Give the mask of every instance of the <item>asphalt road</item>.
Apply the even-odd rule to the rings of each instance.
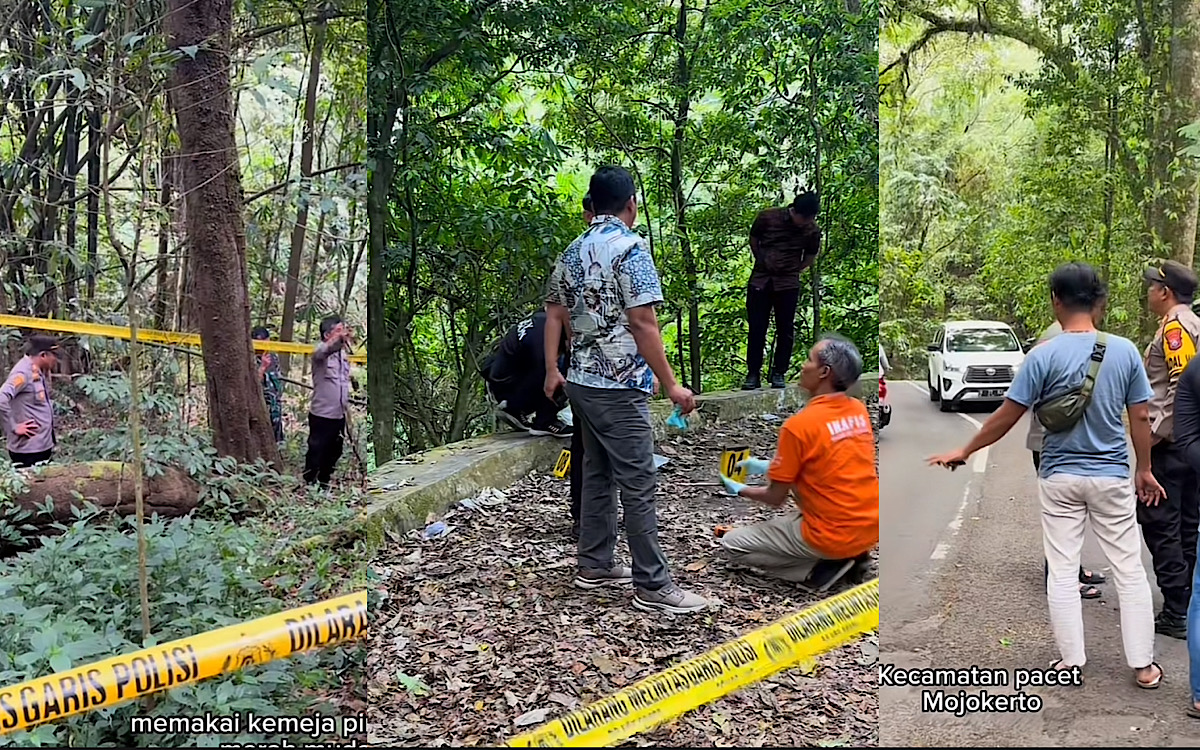
[[[934,472],[923,469],[923,459],[932,452],[932,437],[964,443],[977,429],[960,415],[940,413],[935,404],[929,402],[927,390],[919,384],[903,382],[890,385],[888,396],[893,408],[892,422],[880,432],[881,517],[880,566],[881,599],[879,612],[889,634],[900,624],[906,627],[925,618],[930,609],[929,579],[931,573],[948,552],[955,532],[952,526],[961,506],[971,473],[963,470]]]
[[[1025,441],[1027,422],[1023,421],[983,456],[955,472],[924,466],[925,456],[962,445],[990,412],[940,413],[919,383],[896,383],[888,390],[893,406],[893,421],[881,434],[881,666],[949,668],[985,667],[1009,670],[1046,667],[1057,656],[1046,612],[1036,479]],[[1111,582],[1104,584],[1104,598],[1083,601],[1088,657],[1081,687],[1037,687],[1024,690],[1043,699],[1043,706],[1036,712],[948,713],[922,711],[920,687],[880,687],[881,746],[897,747],[1118,747],[1123,746],[1200,747],[1200,722],[1185,715],[1189,697],[1186,643],[1158,635],[1155,655],[1167,676],[1156,692],[1137,689],[1121,649],[1117,603]],[[1082,557],[1086,567],[1107,572],[1107,563],[1089,534]],[[978,685],[948,689],[946,694],[1013,693],[1015,688],[989,688]],[[1155,589],[1155,607],[1162,602]]]

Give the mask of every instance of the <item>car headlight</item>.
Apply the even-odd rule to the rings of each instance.
[[[944,363],[943,366],[944,371],[949,372],[961,372],[963,368],[960,366],[952,365],[948,363]]]

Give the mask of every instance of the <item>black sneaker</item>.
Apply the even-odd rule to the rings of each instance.
[[[786,382],[783,375],[775,374],[771,374],[769,377],[771,387],[775,389],[782,389],[786,387]]]
[[[760,389],[761,387],[760,377],[757,375],[748,375],[742,387],[742,390],[747,391]]]
[[[1181,616],[1164,609],[1157,616],[1155,622],[1155,632],[1170,637],[1182,640],[1187,640],[1187,621],[1186,616]]]
[[[856,558],[841,560],[821,560],[814,567],[802,585],[814,593],[821,593],[827,590],[850,571],[856,565]]]
[[[503,409],[497,409],[496,415],[505,421],[519,431],[532,432],[532,424],[527,418],[513,414]]]
[[[564,423],[560,420],[556,419],[554,421],[542,426],[531,426],[528,430],[531,435],[542,436],[552,436],[562,438],[573,436],[573,427]]]

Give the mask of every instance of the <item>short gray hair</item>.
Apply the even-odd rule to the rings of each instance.
[[[827,334],[819,343],[825,344],[818,349],[817,358],[819,363],[830,368],[833,386],[839,391],[847,391],[858,381],[863,369],[863,359],[855,344],[848,339],[838,334]]]

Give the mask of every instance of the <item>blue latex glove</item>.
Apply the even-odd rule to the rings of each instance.
[[[721,480],[728,493],[735,496],[739,495],[741,490],[745,489],[747,485],[735,481],[723,475],[722,474]]]
[[[768,460],[752,457],[738,462],[734,467],[739,469],[746,468],[748,476],[759,476],[767,474],[770,464]]]
[[[678,429],[686,430],[688,426],[687,420],[682,416],[680,407],[676,404],[674,411],[668,419],[667,424]]]

